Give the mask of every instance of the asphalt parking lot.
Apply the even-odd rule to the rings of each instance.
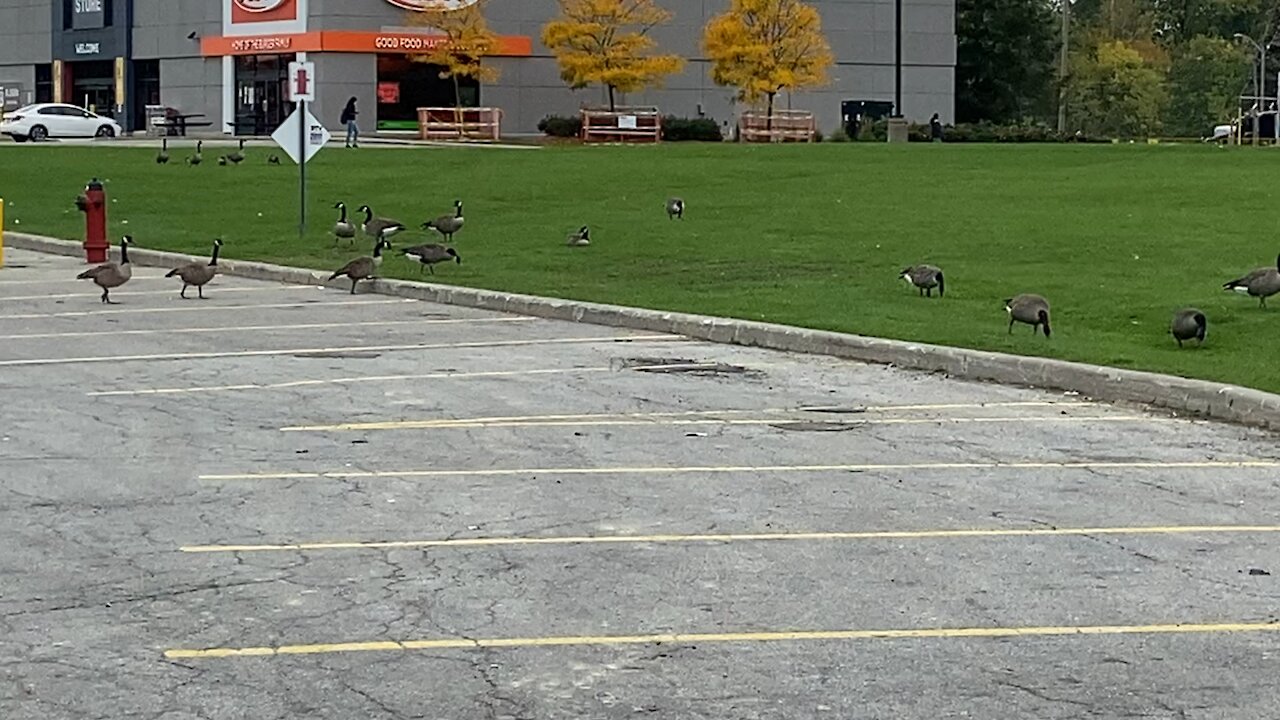
[[[76,260],[9,250],[0,290],[0,717],[25,718],[435,718],[1275,718],[1280,704],[1280,451],[1274,435],[1030,390],[983,385],[831,359],[724,346],[647,333],[548,321],[365,294],[220,277],[201,300],[182,300],[162,269],[144,268],[103,307]]]

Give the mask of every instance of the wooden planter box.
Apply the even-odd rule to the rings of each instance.
[[[588,142],[657,143],[661,141],[662,121],[658,108],[653,107],[621,107],[614,110],[585,108],[581,110],[582,126],[582,141]]]
[[[744,142],[813,142],[816,134],[816,122],[811,111],[793,110],[779,110],[775,109],[771,121],[765,111],[751,110],[744,112],[740,118],[738,127],[739,139]]]
[[[474,140],[499,140],[503,111],[499,108],[463,108],[461,115],[462,123],[458,124],[458,115],[455,108],[417,108],[420,140],[445,140],[462,138]]]

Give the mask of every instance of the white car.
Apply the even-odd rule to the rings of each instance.
[[[73,105],[57,103],[46,103],[30,105],[8,113],[0,121],[0,134],[11,136],[15,141],[23,142],[29,139],[36,142],[52,138],[112,138],[121,134],[122,128],[116,121],[108,117],[98,115]]]

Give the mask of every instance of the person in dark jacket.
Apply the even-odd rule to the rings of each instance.
[[[357,100],[355,97],[350,97],[342,113],[340,123],[346,127],[346,147],[351,148],[358,147],[358,138],[359,130],[356,120],[358,113],[356,106]]]
[[[935,113],[930,120],[930,132],[932,142],[943,142],[943,127],[940,121],[939,114]]]

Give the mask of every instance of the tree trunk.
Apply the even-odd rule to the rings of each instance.
[[[452,74],[455,90],[455,122],[457,125],[457,132],[460,139],[464,136],[463,125],[463,114],[460,90],[460,83],[457,72]]]
[[[614,112],[616,108],[615,103],[615,89],[613,85],[609,85],[608,88],[609,95],[610,111]]]
[[[772,119],[775,96],[775,93],[768,93],[768,100],[766,124],[766,131],[771,133],[772,127]]]

